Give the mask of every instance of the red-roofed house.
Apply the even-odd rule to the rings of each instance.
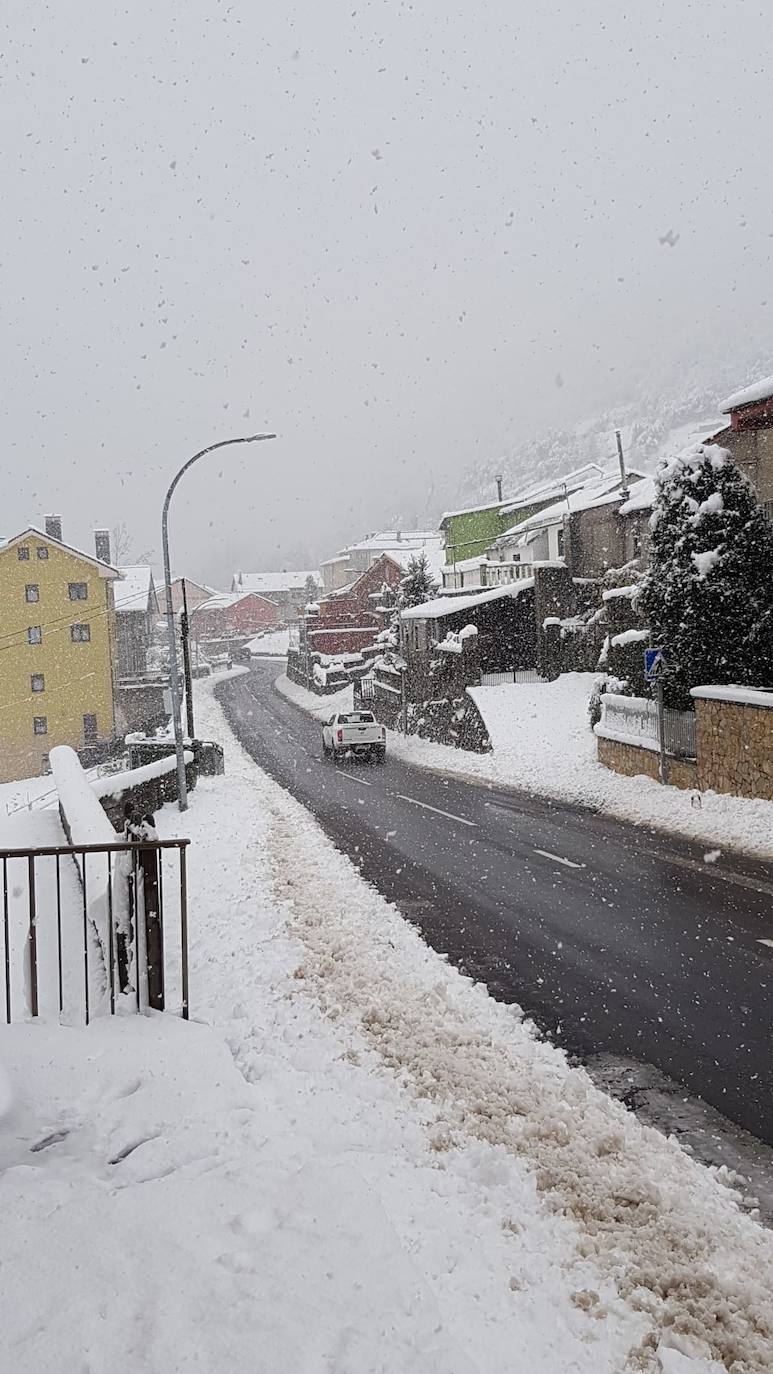
[[[197,639],[217,639],[246,637],[277,625],[281,619],[279,609],[270,599],[254,593],[216,593],[194,608],[190,615],[192,632]]]

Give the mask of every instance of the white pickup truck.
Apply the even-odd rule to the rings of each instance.
[[[355,758],[374,758],[379,764],[384,762],[386,751],[386,729],[377,723],[372,712],[358,710],[335,714],[322,726],[323,755],[336,762],[350,752]]]

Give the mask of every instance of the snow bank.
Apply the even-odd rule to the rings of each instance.
[[[60,803],[74,844],[98,844],[113,843],[117,840],[116,832],[100,804],[96,793],[88,780],[76,753],[70,746],[56,746],[50,752],[50,764]]]
[[[176,771],[176,755],[172,754],[142,766],[117,774],[109,774],[93,779],[88,785],[96,798],[114,797],[134,786],[139,786],[144,782]],[[184,750],[183,754],[186,764],[193,762],[194,755],[192,750]]]
[[[284,628],[263,633],[250,640],[245,646],[252,655],[258,657],[264,656],[271,657],[286,657],[289,649],[290,633],[289,628]]]

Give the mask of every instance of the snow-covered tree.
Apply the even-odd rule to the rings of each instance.
[[[426,555],[422,553],[412,556],[407,566],[406,574],[401,582],[398,599],[401,609],[419,605],[431,600],[438,593],[438,584],[431,571]]]
[[[319,588],[318,584],[313,576],[310,573],[305,580],[304,595],[306,603],[316,603],[319,596]]]
[[[652,517],[651,564],[638,599],[639,608],[651,627],[651,644],[664,646],[669,652],[669,670],[664,681],[667,704],[684,708],[691,705],[690,688],[700,685],[729,684],[773,686],[773,527],[762,511],[750,482],[732,461],[727,451],[712,445],[698,445],[661,464],[657,478],[657,495]]]

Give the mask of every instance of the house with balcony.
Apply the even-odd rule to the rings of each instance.
[[[539,518],[540,513],[566,501],[576,493],[604,478],[605,469],[598,464],[589,463],[562,476],[525,487],[513,497],[489,506],[448,513],[441,518],[441,529],[445,534],[446,563],[443,569],[443,591],[462,593],[515,581],[517,577],[530,575],[527,567],[522,573],[519,566],[530,561],[520,555],[518,542],[520,535],[530,520]]]
[[[70,744],[88,763],[106,751],[115,737],[114,690],[118,664],[114,586],[120,577],[119,570],[101,559],[98,538],[96,555],[87,554],[63,541],[61,517],[46,516],[43,529],[31,526],[0,545],[0,777],[1,782],[46,773],[50,749],[56,745]]]
[[[575,578],[601,578],[610,567],[621,566],[642,553],[642,534],[638,520],[624,521],[618,511],[644,479],[644,474],[631,468],[623,478],[618,465],[605,471],[595,471],[580,485],[500,537],[488,550],[487,567],[488,585],[500,585],[533,575],[534,563],[563,563]],[[647,489],[651,503],[654,490]]]

